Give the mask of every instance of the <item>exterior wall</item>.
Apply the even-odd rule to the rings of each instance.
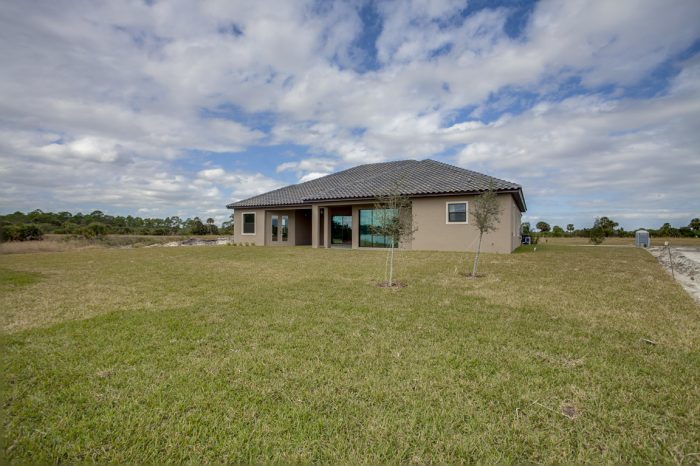
[[[252,243],[260,246],[265,245],[265,209],[242,209],[234,209],[234,220],[235,224],[234,233],[234,243]],[[243,234],[243,213],[256,213],[256,223],[255,234],[251,235]]]
[[[312,234],[311,230],[312,226],[311,213],[311,209],[295,210],[295,245],[312,245]]]
[[[238,243],[247,242],[258,245],[287,246],[297,245],[297,238],[307,238],[303,244],[307,244],[310,237],[313,247],[330,247],[330,218],[333,214],[340,215],[352,215],[352,248],[359,248],[359,209],[373,208],[373,204],[364,202],[344,205],[330,205],[317,204],[312,206],[310,219],[296,221],[298,217],[310,211],[249,209],[236,209],[234,216],[235,220],[234,241]],[[412,199],[412,212],[414,225],[417,229],[412,239],[401,244],[401,249],[452,251],[475,251],[478,243],[478,232],[469,214],[476,196],[442,196],[417,198]],[[521,213],[511,194],[500,194],[498,198],[502,212],[501,218],[496,231],[485,234],[482,241],[482,252],[510,253],[520,245]],[[467,224],[447,224],[446,219],[446,202],[468,202]],[[289,219],[289,238],[287,242],[272,242],[271,219],[273,214],[278,216],[287,215]],[[256,212],[256,235],[242,235],[242,213]],[[324,207],[325,215],[320,215],[320,207]]]
[[[512,219],[511,225],[512,231],[512,238],[511,251],[515,249],[521,245],[521,237],[522,233],[521,229],[522,219],[522,213],[515,202],[515,200],[511,197],[512,207],[511,205]]]
[[[479,234],[469,214],[476,196],[447,196],[437,197],[416,198],[412,200],[413,219],[417,228],[412,241],[411,248],[415,250],[467,251],[475,251],[477,247]],[[482,252],[510,253],[515,248],[513,235],[515,218],[513,209],[518,210],[510,194],[501,194],[498,198],[502,211],[501,218],[497,230],[484,235],[481,248]],[[468,202],[467,224],[447,224],[446,219],[446,202]]]

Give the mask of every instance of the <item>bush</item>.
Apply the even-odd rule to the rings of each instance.
[[[605,231],[599,226],[593,226],[595,227],[590,230],[590,242],[594,244],[594,245],[598,245],[602,244],[605,239]]]
[[[107,233],[107,228],[105,224],[94,222],[82,229],[81,234],[87,239],[97,238],[105,236]]]
[[[23,224],[21,225],[7,225],[3,227],[0,234],[2,241],[22,241],[43,240],[43,232],[37,225],[31,224]]]

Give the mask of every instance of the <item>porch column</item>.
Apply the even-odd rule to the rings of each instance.
[[[324,210],[324,248],[331,248],[331,215],[329,207],[325,207]]]
[[[312,226],[311,224],[312,231],[311,238],[312,248],[318,248],[320,243],[319,239],[320,227],[320,209],[318,205],[312,205]]]
[[[359,226],[359,206],[353,204],[351,213],[352,213],[352,246],[353,249],[357,249],[359,246],[359,235],[360,231]]]

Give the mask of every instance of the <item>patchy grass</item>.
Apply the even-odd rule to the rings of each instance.
[[[21,272],[0,268],[0,290],[5,291],[9,291],[16,288],[32,284],[36,282],[40,279],[41,275],[36,273]]]
[[[0,254],[20,254],[46,252],[63,252],[87,249],[106,248],[136,248],[159,244],[191,238],[204,238],[209,239],[216,238],[216,236],[165,236],[143,235],[108,235],[98,238],[86,239],[76,235],[65,235],[49,234],[44,235],[44,239],[39,241],[8,242],[0,244]]]
[[[696,463],[700,449],[700,318],[699,309],[647,252],[630,248],[582,248],[546,244],[533,253],[482,256],[480,280],[468,280],[462,276],[474,257],[451,253],[403,252],[398,259],[398,278],[407,287],[394,291],[375,286],[383,279],[384,255],[378,251],[314,250],[307,248],[249,248],[221,247],[109,250],[3,256],[1,267],[16,274],[41,274],[43,279],[4,290],[0,297],[0,318],[2,451],[6,460],[21,462],[346,462],[545,462]]]
[[[700,247],[700,237],[696,238],[678,237],[651,237],[652,246],[663,246],[666,241],[672,246],[693,246]],[[540,237],[540,244],[563,245],[592,245],[589,238],[575,237]],[[628,238],[610,237],[605,239],[601,246],[635,246],[635,238]]]

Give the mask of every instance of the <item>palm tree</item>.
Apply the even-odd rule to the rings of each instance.
[[[208,226],[209,230],[209,234],[212,234],[212,226],[214,225],[215,221],[214,219],[210,217],[211,218],[207,218],[206,222]]]

